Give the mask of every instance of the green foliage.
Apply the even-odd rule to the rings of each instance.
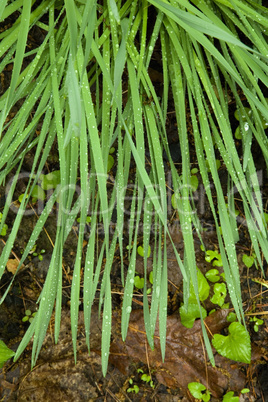
[[[38,252],[34,252],[33,255],[34,256],[36,257],[36,255],[41,262],[43,259],[42,253],[43,255],[45,253],[45,249],[42,249]]]
[[[227,317],[227,321],[231,323],[232,322],[233,322],[237,321],[237,317],[235,313],[234,312],[230,312]]]
[[[32,314],[31,310],[26,309],[28,310],[25,311],[25,315],[22,319],[22,322],[27,322],[31,323],[32,322],[34,318],[37,313],[38,312],[33,312]]]
[[[114,165],[114,160],[113,156],[109,154],[108,157],[107,168],[107,172],[109,172],[112,168]]]
[[[137,289],[143,289],[144,285],[144,278],[142,278],[139,276],[135,276],[134,279],[134,284]]]
[[[216,269],[210,269],[210,270],[206,272],[205,276],[209,281],[214,283],[219,281],[220,280],[219,271]]]
[[[15,355],[15,352],[8,348],[3,341],[0,340],[0,368],[2,368],[5,362]]]
[[[225,284],[223,283],[216,283],[213,288],[214,292],[214,294],[210,299],[212,303],[217,304],[221,307],[223,306],[225,298],[227,294],[227,289]]]
[[[139,391],[139,389],[138,385],[135,384],[133,385],[133,381],[131,378],[129,381],[129,384],[134,386],[133,387],[129,387],[127,390],[127,393],[131,393],[132,392],[133,394],[133,391],[136,395]]]
[[[190,292],[188,302],[188,306],[182,305],[179,309],[181,321],[184,326],[188,328],[192,328],[195,320],[196,319],[201,317],[204,318],[207,316],[207,312],[202,306],[198,306],[197,298],[192,281],[190,284]],[[205,277],[197,267],[197,276],[198,292],[199,300],[202,301],[206,300],[208,297],[210,288],[208,283]]]
[[[206,253],[205,260],[208,262],[212,262],[213,267],[214,266],[218,266],[219,267],[223,266],[222,260],[221,256],[217,250],[207,250]]]
[[[86,223],[90,223],[91,222],[91,218],[92,217],[88,216],[86,218]],[[80,223],[81,222],[81,218],[79,218],[81,217],[77,218],[77,222]]]
[[[200,301],[204,301],[208,298],[209,294],[210,287],[205,277],[201,272],[199,268],[196,269],[197,273],[198,291],[198,296]],[[191,280],[190,287],[190,293],[188,302],[191,304],[196,304],[197,302],[197,296],[194,287],[193,283]]]
[[[188,388],[191,394],[192,394],[194,398],[199,399],[205,402],[207,402],[210,400],[211,394],[209,390],[202,384],[197,382],[192,382],[188,384]]]
[[[263,325],[264,321],[261,319],[260,319],[255,316],[254,317],[250,317],[250,322],[253,322],[254,324],[254,331],[257,332],[258,332],[259,328],[259,326]]]
[[[224,395],[223,398],[223,402],[239,402],[239,398],[237,395],[236,397],[232,395],[234,395],[234,392],[232,391],[230,391]]]
[[[188,308],[187,309],[185,305],[182,305],[179,309],[181,321],[184,326],[188,328],[192,328],[194,324],[195,320],[201,316],[199,306],[196,304],[188,304]],[[207,312],[201,305],[202,318],[204,318],[207,316]]]
[[[46,195],[44,191],[40,186],[36,185],[36,187],[35,185],[31,194],[32,198],[32,202],[34,203],[38,200],[45,200],[46,196]]]
[[[198,169],[197,168],[193,168],[192,170],[191,168],[190,184],[192,190],[194,193],[197,189],[199,184],[198,176],[197,178],[196,174],[198,171]]]
[[[144,257],[144,248],[141,246],[139,246],[137,250],[138,254],[142,257]],[[151,249],[150,245],[148,245],[147,258],[149,258],[151,254]]]
[[[121,277],[124,288],[121,336],[126,337],[131,310],[137,250],[144,256],[143,247],[138,247],[138,234],[143,223],[144,245],[151,240],[147,229],[156,223],[155,242],[161,246],[154,254],[154,282],[152,298],[144,294],[144,314],[148,341],[152,348],[155,324],[158,316],[162,355],[165,355],[168,267],[166,240],[169,236],[166,176],[163,154],[164,149],[170,166],[173,192],[172,202],[181,225],[184,247],[184,256],[182,261],[175,244],[171,241],[187,290],[191,281],[189,304],[196,304],[198,299],[205,300],[209,287],[196,268],[193,228],[201,227],[197,214],[193,190],[204,188],[217,232],[219,251],[206,255],[213,266],[223,266],[233,308],[240,321],[243,315],[238,264],[234,251],[237,238],[236,219],[226,205],[226,194],[218,169],[220,160],[226,169],[226,174],[241,201],[241,209],[258,263],[268,259],[268,236],[256,168],[251,145],[253,140],[261,151],[264,161],[268,161],[266,126],[268,119],[267,102],[262,92],[267,86],[267,63],[268,45],[263,36],[268,27],[268,11],[258,3],[237,0],[234,6],[228,2],[171,2],[159,0],[115,2],[73,1],[45,0],[41,2],[22,1],[4,2],[1,8],[1,22],[8,28],[1,32],[0,73],[8,66],[11,76],[10,86],[0,95],[0,185],[6,185],[10,175],[16,174],[8,192],[0,224],[0,235],[6,235],[6,222],[20,176],[29,156],[32,163],[29,179],[10,233],[0,257],[0,278],[3,273],[19,232],[30,195],[44,202],[44,209],[39,216],[21,259],[23,264],[51,214],[58,208],[54,247],[37,314],[16,352],[17,360],[32,338],[32,366],[36,363],[55,306],[55,340],[59,337],[61,317],[62,282],[61,262],[66,241],[78,214],[81,218],[71,289],[71,324],[75,361],[81,278],[85,289],[83,298],[86,342],[89,348],[91,311],[97,288],[100,288],[99,307],[102,312],[102,355],[103,375],[107,372],[112,321],[111,284],[110,278],[115,252],[119,253],[122,262],[125,257],[123,239],[128,236],[128,271],[122,263]],[[178,173],[170,154],[166,121],[170,104],[175,105],[172,111],[182,158]],[[229,114],[229,97],[235,103],[242,134],[242,150],[236,148],[232,122],[234,116]],[[159,46],[161,50],[160,69],[163,73],[161,92],[148,72]],[[43,41],[31,47],[29,31],[42,26]],[[50,157],[54,153],[60,168],[45,175],[38,175],[46,168]],[[84,228],[90,210],[92,233],[85,249],[84,242]],[[112,235],[109,229],[112,213],[115,208],[117,213],[116,227]],[[204,337],[209,357],[213,364],[213,355],[206,331]],[[103,246],[99,247],[98,224],[104,229]],[[195,170],[191,171],[191,148],[196,150]],[[124,224],[129,219],[129,233],[124,233]],[[113,168],[114,183],[107,173]],[[117,150],[117,158],[111,156],[114,146]],[[126,201],[130,201],[130,208],[124,211]],[[247,123],[250,129],[246,132],[242,123]],[[9,29],[8,18],[15,20]],[[14,106],[20,104],[20,108],[13,114]],[[143,102],[144,96],[151,102]]]
[[[143,381],[150,384],[150,387],[154,389],[155,387],[155,386],[151,377],[149,374],[144,373],[143,375],[142,373],[141,380]]]
[[[7,231],[8,227],[7,223],[6,225],[5,223],[2,227],[2,229],[0,235],[2,236],[6,236]],[[2,219],[3,214],[1,212],[0,214],[0,224]]]
[[[245,254],[243,254],[242,259],[243,262],[247,268],[251,268],[254,263],[256,258],[256,254],[254,253],[253,252],[251,256],[249,256]]]
[[[233,322],[228,326],[229,335],[225,336],[224,335],[216,334],[213,336],[212,343],[215,348],[219,354],[230,359],[241,362],[250,364],[251,358],[251,346],[250,337],[248,332],[242,324],[238,322]]]
[[[41,183],[40,184],[43,190],[47,190],[56,189],[56,187],[60,184],[61,180],[60,174],[60,170],[56,170],[52,172],[45,175],[40,175],[40,179]]]

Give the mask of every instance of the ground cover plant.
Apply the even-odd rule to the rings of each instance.
[[[196,317],[201,317],[204,339],[209,358],[213,364],[211,345],[204,325],[193,236],[194,231],[201,237],[202,225],[196,210],[195,195],[202,183],[210,207],[220,252],[206,255],[222,265],[230,299],[238,320],[232,327],[239,327],[239,331],[246,331],[240,287],[240,278],[235,246],[239,238],[238,224],[245,227],[251,239],[254,259],[261,270],[268,257],[267,225],[256,161],[253,154],[253,145],[259,149],[266,166],[268,158],[267,134],[268,111],[265,90],[268,85],[267,9],[258,2],[234,0],[208,1],[182,1],[142,0],[97,2],[81,0],[5,1],[0,3],[0,19],[8,27],[1,31],[0,73],[10,66],[11,74],[10,85],[1,96],[0,184],[6,188],[6,199],[1,215],[0,232],[5,238],[5,246],[0,258],[0,276],[4,272],[24,215],[37,212],[38,220],[18,265],[17,273],[36,243],[50,213],[57,213],[57,225],[50,265],[38,303],[38,309],[15,355],[17,360],[33,336],[32,365],[36,363],[54,308],[55,312],[55,342],[59,337],[62,300],[62,261],[65,243],[75,221],[79,221],[77,250],[73,269],[71,293],[71,318],[74,355],[76,360],[76,343],[81,279],[83,283],[82,297],[87,345],[90,350],[90,320],[97,287],[101,286],[99,303],[102,313],[102,367],[106,375],[109,354],[112,319],[111,273],[115,252],[119,250],[121,265],[121,279],[124,290],[121,325],[122,339],[126,340],[131,312],[137,254],[144,257],[144,278],[147,278],[147,261],[154,243],[152,293],[147,293],[147,281],[143,280],[143,307],[145,327],[149,344],[153,349],[156,321],[159,316],[159,335],[163,359],[165,354],[168,267],[166,241],[170,238],[183,278],[184,309],[194,300]],[[180,168],[174,163],[166,127],[171,106],[175,117],[181,162]],[[175,211],[179,220],[184,242],[184,254],[179,254],[169,232],[168,218]],[[156,49],[162,56],[158,61],[164,85],[157,87],[152,77]],[[46,171],[47,158],[56,146],[58,154],[58,168],[51,172]],[[27,39],[33,29],[39,29],[43,40],[33,48],[27,47]],[[14,202],[18,184],[23,178],[27,187],[18,203]],[[23,167],[28,153],[35,151],[31,172],[24,172]],[[85,228],[90,222],[90,233],[83,264],[82,259]],[[10,208],[16,215],[12,228],[5,224]],[[224,186],[219,173],[220,166],[225,169],[227,179]],[[239,198],[241,215],[236,216],[235,199]],[[166,161],[171,175],[171,186],[167,186]],[[111,232],[112,215],[116,213],[116,226]],[[98,235],[103,233],[103,245],[98,249]],[[240,129],[239,138],[234,137],[238,119]],[[235,117],[230,112],[230,102],[235,104]],[[3,301],[12,285],[12,281],[0,300]],[[16,17],[16,22],[8,26],[8,18]],[[225,340],[218,338],[218,343],[229,342],[231,334]],[[193,171],[191,155],[195,157],[196,166]],[[138,245],[141,225],[143,240]],[[241,148],[237,147],[236,140],[241,141]],[[127,267],[124,260],[125,253],[128,257]]]

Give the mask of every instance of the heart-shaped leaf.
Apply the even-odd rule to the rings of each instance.
[[[144,248],[141,246],[139,246],[137,250],[138,254],[142,257],[144,257]],[[150,245],[148,245],[147,258],[149,258],[151,253],[151,249]]]
[[[195,319],[200,318],[200,312],[199,308],[197,304],[188,304],[188,310],[183,304],[179,309],[181,321],[184,326],[188,328],[192,328],[194,324],[195,320]],[[205,309],[201,306],[202,316],[204,319],[207,315],[207,313]]]
[[[253,265],[254,261],[254,256],[249,256],[245,254],[243,254],[242,260],[246,267],[249,268]]]
[[[219,334],[215,334],[212,340],[212,344],[219,354],[227,358],[244,363],[250,363],[251,359],[251,346],[250,337],[248,332],[240,322],[234,322],[230,324],[228,330],[230,335],[224,336]]]
[[[208,402],[210,399],[210,391],[206,389],[206,388],[203,384],[196,382],[192,382],[188,384],[188,388],[193,397],[197,399],[201,399],[205,402]]]

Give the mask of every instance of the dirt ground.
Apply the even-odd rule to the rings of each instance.
[[[193,400],[187,389],[187,383],[197,380],[208,385],[212,392],[212,401],[222,400],[222,395],[228,390],[238,392],[245,387],[250,388],[250,393],[240,397],[240,401],[267,401],[267,320],[265,315],[260,317],[265,320],[256,333],[253,329],[253,324],[247,321],[252,341],[252,363],[248,365],[234,362],[215,354],[216,368],[212,367],[207,361],[202,340],[200,323],[198,319],[192,329],[185,328],[180,322],[178,308],[182,299],[182,278],[170,243],[168,243],[169,281],[166,359],[163,364],[161,357],[158,338],[158,327],[155,336],[155,350],[151,351],[146,341],[142,310],[141,293],[137,290],[133,299],[133,307],[127,340],[123,344],[120,333],[120,311],[123,291],[120,282],[120,272],[116,259],[112,273],[112,286],[114,311],[110,362],[107,377],[102,377],[100,352],[101,318],[98,314],[98,305],[92,307],[91,350],[90,356],[86,348],[82,306],[80,313],[77,345],[78,349],[78,360],[75,366],[73,355],[69,313],[70,285],[76,240],[75,226],[66,243],[63,295],[62,325],[59,344],[55,345],[53,338],[53,318],[36,366],[31,371],[31,344],[17,362],[8,361],[0,375],[0,394],[3,401],[85,401],[164,401]],[[15,351],[29,324],[21,321],[27,308],[33,312],[37,309],[36,301],[42,287],[50,261],[51,247],[46,233],[42,232],[38,242],[38,249],[42,248],[46,250],[41,261],[36,257],[32,257],[15,280],[12,288],[0,310],[0,322],[1,338]],[[245,311],[267,311],[267,292],[257,283],[249,279],[260,276],[260,271],[250,272],[241,261],[245,246],[238,243],[237,247],[241,270],[241,284]],[[228,325],[226,318],[229,310],[218,310],[206,319],[206,323],[212,333],[223,333]],[[14,248],[17,254],[23,248],[35,222],[35,218],[24,217],[28,224],[23,225]],[[204,272],[209,268],[209,263],[205,261],[204,254],[200,249],[200,241],[195,238],[197,266]],[[173,239],[179,252],[183,251],[182,235],[179,230],[179,225],[174,222],[172,227]],[[208,249],[215,248],[215,232],[204,232],[203,241]],[[45,227],[50,236],[55,235],[55,218],[51,217]],[[1,280],[2,293],[12,277],[12,273],[7,272]],[[138,257],[136,271],[141,273],[143,269],[143,259]],[[151,376],[153,383],[142,382],[142,374],[147,374]],[[149,257],[148,270],[153,263]],[[138,393],[129,390],[138,387]]]

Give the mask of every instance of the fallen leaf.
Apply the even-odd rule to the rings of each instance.
[[[19,264],[19,261],[15,259],[9,259],[7,262],[6,266],[7,270],[13,274],[14,275],[16,271]]]
[[[206,355],[204,356],[202,331],[200,319],[196,321],[191,329],[184,327],[181,322],[178,311],[168,317],[167,322],[166,350],[165,361],[162,363],[159,335],[159,328],[157,323],[154,340],[155,346],[154,351],[151,350],[147,343],[143,319],[143,310],[136,310],[131,313],[128,333],[125,343],[122,342],[120,330],[114,328],[120,328],[116,323],[113,327],[113,342],[111,345],[111,353],[109,361],[121,371],[127,374],[128,367],[134,362],[142,362],[147,365],[147,356],[149,362],[150,368],[155,370],[155,375],[159,382],[171,388],[180,388],[189,399],[188,383],[198,381],[207,386],[213,396],[217,398],[221,398],[229,387],[235,391],[239,391],[245,386],[245,377],[238,364],[236,369],[231,369],[231,361],[215,353],[215,359],[216,367],[212,367]],[[207,317],[204,321],[212,334],[219,333],[230,324],[226,320],[228,310],[219,310]]]

